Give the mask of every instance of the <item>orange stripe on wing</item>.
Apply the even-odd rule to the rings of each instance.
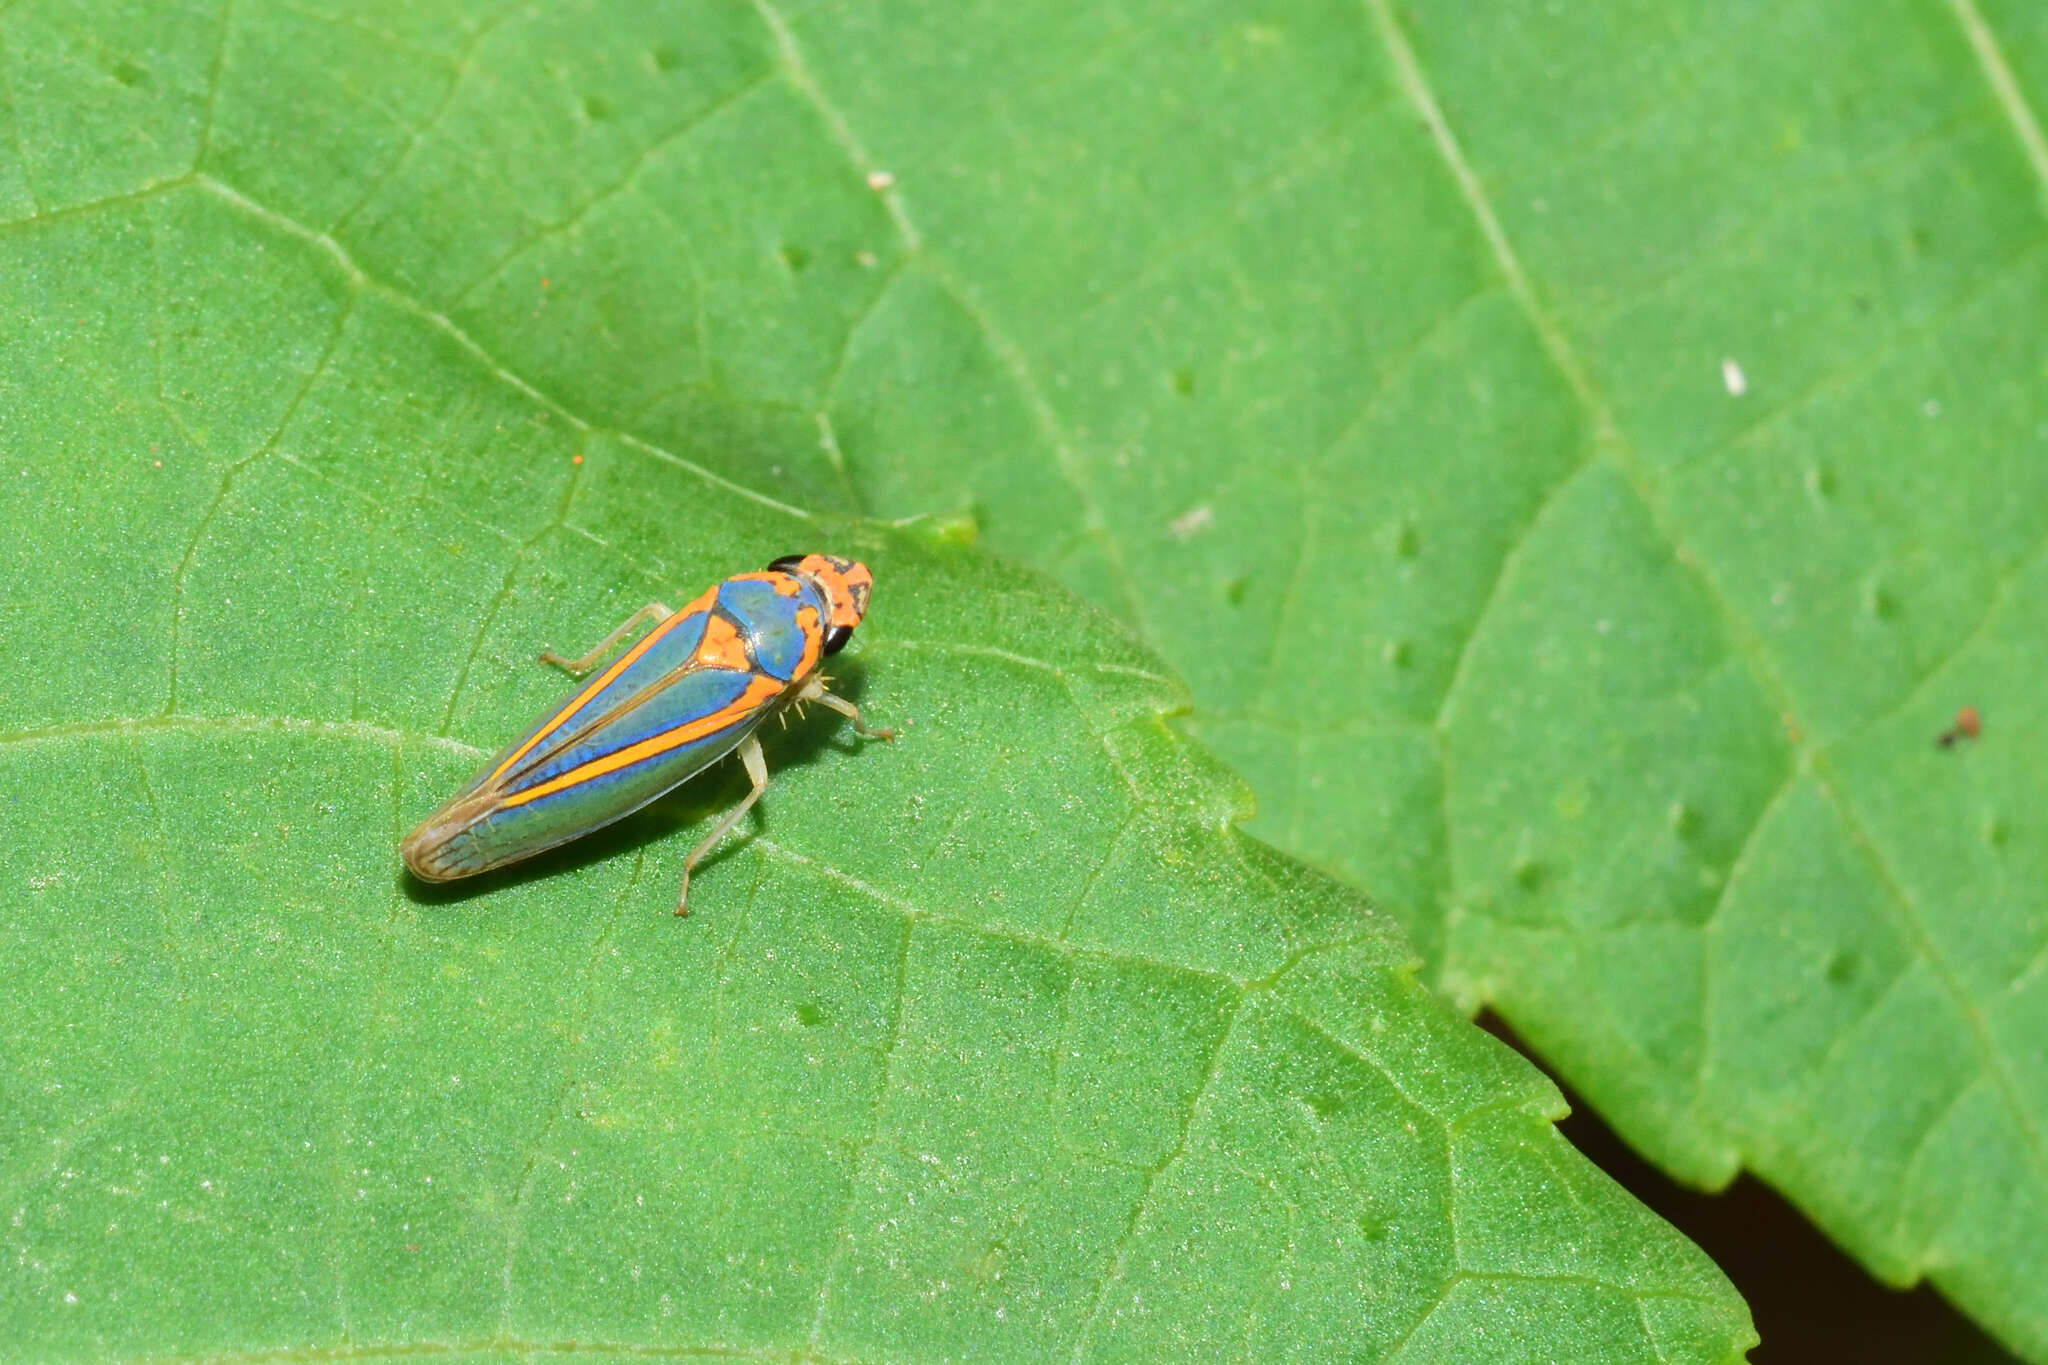
[[[718,710],[641,741],[610,752],[537,785],[499,798],[501,809],[520,805],[602,776],[648,758],[662,754],[733,725],[785,690],[783,682],[762,674],[751,679],[741,695]]]
[[[805,605],[795,613],[795,621],[803,637],[803,650],[797,665],[791,675],[792,683],[802,681],[816,668],[822,653],[823,634],[817,609]]]
[[[750,671],[754,666],[748,656],[746,640],[729,620],[715,612],[707,617],[704,635],[694,656],[694,661],[706,667],[736,671]]]
[[[715,585],[669,618],[658,625],[578,693],[484,779],[486,783],[494,781],[573,716],[593,697],[648,651],[657,642],[691,616],[701,611],[707,611],[717,592]]]

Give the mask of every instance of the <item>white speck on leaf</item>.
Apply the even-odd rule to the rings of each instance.
[[[1184,542],[1213,526],[1215,519],[1213,507],[1206,503],[1195,506],[1170,522],[1167,529],[1176,540]]]
[[[1721,363],[1721,372],[1725,388],[1731,396],[1740,397],[1747,393],[1747,380],[1743,370],[1738,362],[1732,358],[1724,358]]]

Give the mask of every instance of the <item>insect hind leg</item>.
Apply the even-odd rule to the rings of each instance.
[[[540,663],[555,665],[574,676],[580,676],[595,667],[598,660],[627,635],[649,619],[658,624],[675,615],[674,610],[659,601],[649,603],[634,613],[584,655],[572,660],[550,650],[545,650],[538,657]]]
[[[737,752],[752,784],[751,792],[725,814],[685,860],[678,897],[676,916],[686,916],[690,877],[694,868],[746,814],[766,790],[768,782],[767,768],[757,736],[750,734],[738,747]]]

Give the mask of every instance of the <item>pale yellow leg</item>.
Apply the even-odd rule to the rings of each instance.
[[[891,728],[871,728],[866,725],[857,705],[826,690],[821,682],[813,678],[800,699],[806,701],[815,701],[850,718],[857,734],[886,741],[892,741],[897,738],[897,732]]]
[[[766,790],[768,779],[766,764],[757,737],[750,734],[739,747],[737,752],[753,785],[748,795],[721,819],[685,860],[678,900],[677,916],[686,916],[689,884],[692,870],[749,810]]]
[[[541,663],[556,665],[574,676],[580,676],[593,668],[599,659],[623,638],[649,619],[658,624],[674,615],[673,610],[660,602],[653,602],[638,610],[587,653],[572,661],[550,650],[543,651],[538,657]]]

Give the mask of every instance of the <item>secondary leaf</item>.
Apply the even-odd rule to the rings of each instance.
[[[21,667],[0,708],[0,922],[13,987],[0,1002],[0,1166],[11,1272],[0,1284],[9,1347],[39,1359],[438,1351],[482,1357],[650,1351],[791,1360],[1261,1358],[1728,1361],[1752,1336],[1718,1272],[1556,1137],[1557,1093],[1417,984],[1405,944],[1353,894],[1234,832],[1245,792],[1165,722],[1186,696],[1122,630],[1038,577],[913,530],[816,515],[852,507],[829,398],[882,386],[869,343],[988,339],[970,296],[925,263],[775,11],[717,4],[549,11],[418,4],[113,13],[16,4],[3,16],[11,136],[0,138],[0,449],[1,641]],[[640,603],[813,544],[866,555],[880,584],[844,681],[903,742],[862,748],[817,715],[769,741],[778,777],[751,837],[700,870],[687,922],[666,914],[689,824],[738,796],[733,774],[535,867],[432,895],[397,874],[399,833],[562,686],[530,661],[542,644],[578,648]],[[1045,414],[1002,346],[973,343],[938,370],[980,390],[938,414],[993,450]]]

